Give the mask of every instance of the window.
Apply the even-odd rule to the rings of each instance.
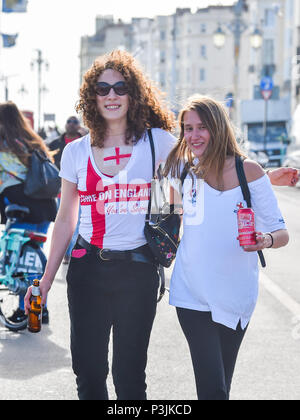
[[[273,27],[275,24],[275,10],[271,9],[265,9],[265,14],[264,23],[266,27]]]
[[[206,58],[206,51],[207,53],[206,45],[201,45],[200,48],[200,57],[202,58]]]
[[[272,39],[265,39],[263,43],[263,64],[267,65],[271,65],[274,64],[274,40]]]
[[[165,31],[161,30],[160,33],[160,40],[165,40],[166,39],[166,35]]]
[[[165,51],[160,51],[160,63],[165,63],[166,56]]]
[[[205,69],[201,68],[200,71],[200,82],[201,82],[205,81],[206,77],[206,73]]]
[[[206,24],[205,23],[201,23],[200,26],[200,32],[202,33],[206,33]]]
[[[266,138],[267,142],[281,142],[282,138],[287,138],[288,136],[285,122],[267,122],[267,129]],[[248,125],[248,138],[250,142],[254,142],[261,143],[264,141],[263,128],[263,123],[254,123]]]

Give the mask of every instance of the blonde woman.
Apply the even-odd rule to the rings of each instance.
[[[289,237],[268,177],[257,163],[248,159],[239,148],[230,122],[224,108],[219,102],[207,97],[196,96],[191,99],[179,115],[180,135],[178,143],[171,153],[166,164],[166,174],[171,174],[171,178],[179,178],[185,164],[189,171],[183,186],[183,208],[184,234],[179,247],[170,285],[170,304],[176,307],[179,321],[189,345],[194,369],[198,396],[199,400],[229,400],[231,382],[239,349],[256,303],[258,291],[258,266],[257,251],[266,248],[280,248],[288,243]],[[257,244],[241,248],[237,239],[237,204],[244,201],[235,166],[235,159],[238,155],[244,160],[244,169],[251,194],[252,204],[256,219],[256,236]]]

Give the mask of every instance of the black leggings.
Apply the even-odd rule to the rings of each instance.
[[[146,400],[146,378],[145,371],[147,360],[147,352],[150,335],[156,311],[157,294],[159,282],[156,267],[152,264],[133,262],[113,261],[103,262],[97,256],[88,254],[79,259],[72,258],[67,275],[69,308],[71,325],[71,348],[73,367],[76,377],[79,400],[108,400],[106,381],[108,373],[108,350],[111,328],[113,332],[113,351],[112,372],[117,398],[121,400]]]
[[[179,321],[188,342],[191,354],[196,383],[198,400],[229,400],[230,391],[232,378],[239,349],[243,339],[246,329],[242,330],[239,323],[236,331],[213,321],[210,312],[204,312],[180,308],[176,308]]]

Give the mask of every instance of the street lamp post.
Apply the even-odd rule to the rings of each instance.
[[[229,27],[233,33],[234,37],[234,92],[236,108],[236,119],[239,124],[239,119],[237,110],[237,106],[239,95],[239,64],[240,52],[241,34],[245,31],[247,27],[243,21],[242,21],[241,17],[243,10],[244,4],[244,0],[239,0],[234,7],[234,11],[235,19],[231,23]]]
[[[38,72],[38,131],[40,131],[41,127],[41,105],[42,85],[42,65],[44,64],[47,71],[49,66],[49,65],[47,61],[42,57],[42,51],[39,49],[37,49],[38,57],[34,60],[32,60],[31,65],[33,69],[35,64],[37,64]]]
[[[242,14],[246,7],[246,0],[238,0],[233,7],[234,18],[227,27],[233,33],[234,39],[234,71],[233,90],[235,113],[236,122],[239,127],[239,123],[238,106],[237,106],[239,95],[239,61],[240,55],[241,37],[244,32],[248,27],[242,19]],[[220,24],[219,24],[218,28],[214,34],[213,38],[215,46],[218,48],[222,48],[225,43],[226,34],[222,30]],[[256,49],[261,47],[262,39],[261,32],[256,28],[251,36],[250,40],[252,47]]]
[[[0,81],[3,81],[4,83],[5,99],[5,101],[8,101],[9,99],[9,91],[8,82],[9,78],[17,76],[16,74],[14,75],[8,75],[4,76],[6,75],[1,76]]]
[[[176,85],[177,81],[176,72],[177,49],[177,44],[176,46],[177,38],[176,40],[177,34],[177,19],[176,12],[173,16],[173,28],[171,32],[172,40],[172,62],[171,83],[171,107],[173,111],[177,109],[176,102]]]

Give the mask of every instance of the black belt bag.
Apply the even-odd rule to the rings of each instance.
[[[155,264],[155,262],[148,245],[145,245],[132,250],[121,251],[106,249],[105,248],[101,249],[96,246],[89,243],[84,238],[79,235],[76,244],[85,249],[91,254],[97,255],[102,261],[114,261],[118,260],[119,261],[138,262],[151,264]]]

